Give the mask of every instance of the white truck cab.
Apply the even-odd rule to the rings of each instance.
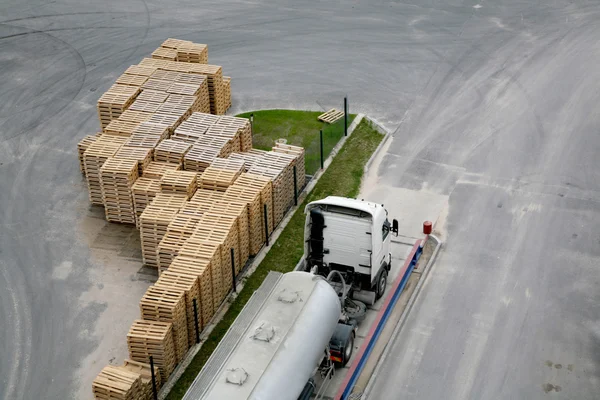
[[[346,282],[350,284],[355,294],[362,291],[373,292],[376,299],[382,296],[387,282],[387,277],[391,264],[390,246],[392,233],[397,233],[397,221],[393,220],[393,225],[389,223],[386,210],[383,205],[365,201],[333,196],[309,203],[306,207],[305,235],[304,252],[307,269],[316,269],[317,273],[326,276],[333,270],[338,271],[343,275]]]

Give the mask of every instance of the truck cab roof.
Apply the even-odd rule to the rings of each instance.
[[[305,213],[307,213],[313,208],[320,205],[327,206],[331,206],[356,210],[371,215],[374,221],[382,220],[385,219],[387,213],[383,205],[367,201],[336,196],[329,196],[321,200],[315,201],[308,204],[305,209]]]

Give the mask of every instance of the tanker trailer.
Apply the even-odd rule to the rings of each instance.
[[[355,325],[340,322],[343,313],[338,294],[328,281],[321,276],[306,272],[297,271],[284,274],[270,272],[263,284],[253,295],[197,377],[185,396],[183,400],[247,400],[294,400],[310,398],[315,388],[313,377],[318,373],[325,377],[333,373],[334,368],[330,351],[330,341],[345,356],[350,357],[353,345]]]

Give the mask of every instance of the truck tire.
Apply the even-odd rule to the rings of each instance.
[[[382,267],[379,277],[378,282],[377,280],[376,297],[377,299],[381,298],[385,292],[386,287],[387,283],[387,278],[388,274],[386,269]]]
[[[342,356],[342,361],[341,366],[344,367],[349,361],[350,360],[353,353],[354,343],[354,337],[355,335],[353,331],[349,336],[344,346]]]

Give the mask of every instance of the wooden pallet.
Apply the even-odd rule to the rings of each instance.
[[[104,367],[94,380],[92,384],[92,390],[95,399],[126,400],[138,400],[143,395],[144,389],[140,374],[126,370],[116,366],[109,365]]]
[[[134,160],[138,163],[138,167],[139,175],[141,176],[144,170],[149,164],[152,160],[153,156],[153,150],[149,148],[123,146],[115,153],[114,158],[119,159],[123,159]]]
[[[154,160],[157,161],[177,163],[182,163],[185,155],[191,147],[191,144],[182,141],[170,139],[166,139],[161,142],[157,146],[154,151]]]
[[[193,145],[184,157],[184,170],[202,173],[208,168],[215,158],[216,159],[222,152],[222,148],[214,146],[200,145]]]
[[[192,111],[190,106],[188,106],[176,103],[170,103],[166,102],[161,104],[157,110],[157,114],[162,114],[175,115],[182,118],[182,121],[189,117],[191,115]]]
[[[140,91],[141,90],[137,87],[126,85],[117,84],[115,83],[104,93],[109,93],[125,95],[131,96],[135,97]]]
[[[201,104],[199,96],[194,96],[175,94],[170,94],[167,100],[167,102],[180,105],[189,107],[193,112],[198,111],[201,106]]]
[[[245,160],[226,158],[217,158],[211,163],[211,167],[238,172],[240,173],[245,172]]]
[[[136,227],[140,229],[140,222],[139,220],[142,213],[160,191],[160,179],[156,179],[144,177],[139,177],[132,186],[132,194],[136,218]]]
[[[143,388],[143,394],[142,399],[152,399],[152,374],[150,366],[148,363],[144,363],[128,359],[125,359],[123,365],[118,368],[125,370],[135,373],[139,375],[141,379]],[[157,389],[160,389],[162,382],[160,378],[160,372],[158,368],[154,365],[154,371],[155,381]]]
[[[147,167],[143,171],[143,176],[149,178],[159,179],[168,171],[175,171],[181,169],[181,164],[177,163],[173,163],[161,162],[154,161],[149,163]]]
[[[183,120],[181,116],[157,113],[152,116],[148,121],[148,123],[159,125],[167,129],[166,132],[167,135],[171,135],[172,133],[179,125]],[[163,138],[167,138],[166,136]]]
[[[136,99],[139,100],[160,103],[164,103],[167,99],[169,95],[163,91],[147,89],[143,89]]]
[[[132,65],[125,70],[125,74],[132,75],[137,75],[141,76],[150,77],[153,73],[157,71],[157,67],[152,67],[136,65]]]
[[[236,182],[236,185],[242,187],[258,191],[260,193],[261,203],[261,209],[264,215],[264,206],[267,205],[267,215],[269,234],[273,232],[275,225],[273,198],[273,183],[271,179],[267,177],[248,173],[242,173]],[[264,222],[263,224],[263,231],[264,229]]]
[[[152,113],[156,113],[161,105],[160,103],[152,102],[151,101],[139,100],[136,99],[129,107],[130,110],[137,111]]]
[[[198,257],[191,257],[179,255],[174,259],[167,270],[177,274],[190,276],[197,279],[199,284],[200,300],[199,318],[203,327],[206,327],[210,322],[216,310],[213,297],[212,262],[220,263],[220,248],[210,243],[205,243],[198,246],[202,250],[197,252]],[[214,268],[221,268],[218,265]]]
[[[108,125],[104,129],[104,133],[109,135],[122,136],[127,137],[131,136],[136,127],[140,124],[139,123],[122,120],[120,116],[119,118],[111,120]]]
[[[261,196],[260,191],[254,188],[242,186],[234,184],[225,191],[226,198],[234,198],[247,203],[249,231],[249,251],[252,256],[256,255],[264,243],[265,241],[265,235],[263,210],[261,206]]]
[[[177,61],[182,62],[193,63],[208,64],[208,49],[207,45],[203,44],[191,43],[182,43],[176,48],[177,56]]]
[[[177,56],[178,54],[176,50],[161,47],[157,49],[151,54],[152,58],[157,59],[175,61],[177,60]]]
[[[175,367],[176,363],[175,347],[172,323],[168,323],[153,321],[148,321],[139,319],[134,321],[127,335],[127,340],[129,352],[129,358],[135,361],[142,362],[148,362],[150,356],[153,356],[154,363],[159,368],[161,381],[166,382]]]
[[[188,349],[188,339],[185,296],[181,291],[162,286],[153,285],[149,287],[140,302],[140,307],[141,317],[145,320],[172,323],[175,343],[176,362],[178,363],[182,361]]]
[[[133,122],[141,123],[146,122],[151,118],[153,114],[145,112],[139,111],[128,110],[130,109],[126,110],[119,116],[119,120]]]
[[[116,84],[130,86],[139,87],[143,85],[148,79],[148,76],[132,75],[125,73],[115,80]]]
[[[175,80],[175,82],[187,84],[197,85],[201,85],[206,82],[206,84],[208,84],[207,77],[204,75],[196,74],[184,73],[180,73],[178,77]]]
[[[159,278],[155,284],[158,287],[166,287],[173,291],[177,290],[183,293],[185,301],[188,338],[188,347],[195,345],[196,329],[200,332],[203,328],[201,316],[202,309],[202,305],[200,293],[200,283],[198,277],[189,274],[165,270],[160,274]],[[194,300],[196,300],[196,305],[198,316],[198,325],[196,328],[194,312]]]
[[[221,116],[218,121],[218,125],[222,126],[226,126],[239,129],[238,131],[240,138],[240,152],[246,152],[252,150],[252,133],[250,120],[246,118],[242,118],[229,116]]]
[[[294,163],[291,165],[296,166],[297,184],[297,188],[300,192],[304,186],[306,182],[305,155],[305,151],[302,147],[279,143],[276,143],[272,150],[273,151],[279,153],[289,154],[295,157]]]
[[[137,147],[144,148],[153,149],[162,141],[161,137],[153,135],[138,133],[133,133],[127,140],[124,145],[128,147]]]
[[[188,199],[192,197],[197,188],[197,178],[198,174],[196,172],[186,171],[180,171],[168,171],[161,177],[161,192],[166,193],[174,193],[185,194]]]
[[[224,125],[218,123],[210,127],[206,133],[207,136],[219,137],[223,137],[228,138],[229,142],[229,148],[227,156],[232,153],[241,151],[241,138],[239,129],[237,127]]]
[[[344,112],[334,108],[316,117],[321,121],[330,124],[334,123],[340,119],[344,116]]]
[[[173,49],[177,49],[179,45],[180,46],[186,44],[190,44],[194,42],[179,39],[171,38],[167,38],[161,45],[161,47]]]
[[[142,89],[154,90],[166,92],[171,86],[173,83],[173,81],[165,80],[160,79],[150,78],[142,85]]]
[[[135,213],[132,195],[131,194],[131,188],[139,175],[138,163],[137,160],[126,159],[108,158],[100,169],[100,179],[102,199],[105,209],[105,215],[107,220],[111,222],[118,222],[122,223],[135,224]]]
[[[165,71],[167,70],[158,69],[151,77],[151,79],[163,80],[166,81],[175,82],[182,73],[173,71]]]
[[[228,187],[232,185],[240,174],[242,170],[235,171],[227,169],[221,169],[210,166],[211,167],[206,168],[198,180],[198,184],[199,188],[225,192]]]
[[[145,57],[142,60],[138,65],[143,66],[147,66],[159,68],[164,68],[169,65],[170,62],[171,61]]]
[[[83,154],[83,161],[86,179],[88,185],[89,197],[91,203],[95,205],[103,205],[102,197],[102,193],[100,181],[100,169],[106,160],[114,156],[121,146],[122,144],[111,142],[106,142],[101,135],[94,143],[92,143]]]
[[[225,95],[225,99],[226,109],[227,111],[232,106],[231,91],[231,77],[224,76],[223,79],[223,83]]]
[[[87,135],[80,141],[79,142],[77,146],[78,148],[78,157],[79,161],[80,171],[85,175],[84,157],[83,159],[83,157],[85,152],[98,138],[97,136],[93,135]]]
[[[107,92],[102,95],[98,101],[97,105],[98,115],[102,128],[105,128],[112,120],[117,118],[133,103],[135,98],[139,92],[140,88],[134,88],[135,91],[127,93]]]
[[[225,197],[223,200],[215,202],[205,216],[218,215],[222,218],[230,219],[234,222],[235,228],[237,231],[238,243],[237,252],[235,255],[235,271],[237,276],[248,260],[250,251],[248,218],[247,203],[242,201],[239,201]]]

